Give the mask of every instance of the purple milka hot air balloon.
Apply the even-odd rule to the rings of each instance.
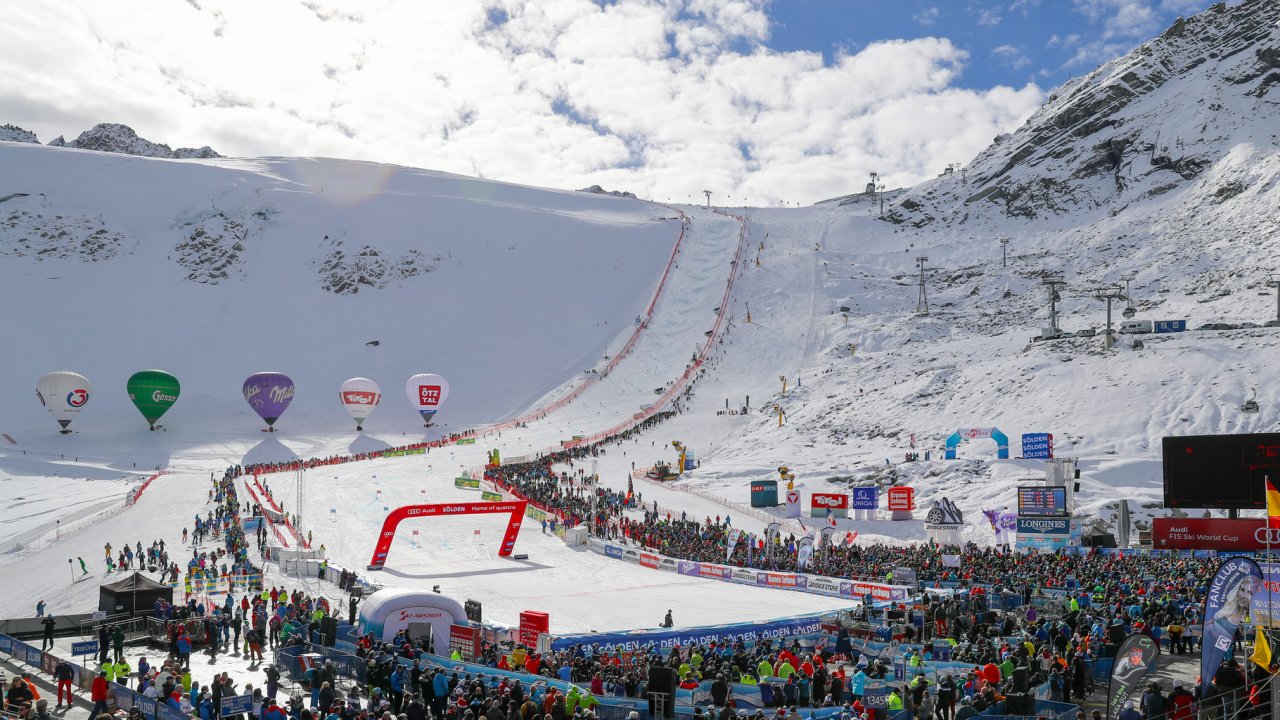
[[[268,425],[267,432],[274,432],[273,424],[286,410],[295,394],[295,383],[286,375],[276,372],[260,372],[252,375],[244,382],[243,393],[246,400]]]

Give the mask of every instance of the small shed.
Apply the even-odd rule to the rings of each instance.
[[[127,612],[145,612],[153,609],[157,598],[172,603],[173,590],[170,586],[159,583],[135,571],[129,578],[100,586],[99,610],[112,614]]]

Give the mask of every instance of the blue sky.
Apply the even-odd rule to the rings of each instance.
[[[875,41],[943,36],[970,55],[963,74],[955,85],[981,90],[1002,84],[1018,86],[1031,81],[1049,89],[1127,51],[1167,28],[1178,16],[1198,13],[1213,4],[1212,0],[886,0],[773,0],[767,8],[771,19],[769,48],[782,51],[806,50],[823,52],[829,62],[838,52],[855,52]]]

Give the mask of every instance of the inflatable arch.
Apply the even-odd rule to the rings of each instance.
[[[373,556],[368,567],[371,570],[383,569],[398,525],[406,518],[476,514],[510,513],[510,520],[497,555],[504,557],[511,555],[527,505],[527,500],[508,502],[471,502],[402,506],[391,511],[384,522]]]
[[[448,646],[451,625],[468,625],[464,608],[459,602],[449,597],[435,593],[401,589],[384,589],[376,592],[366,598],[358,609],[362,632],[371,633],[382,642],[390,642],[399,631],[409,629],[409,625],[430,625],[437,651]]]
[[[961,428],[946,439],[945,459],[952,460],[957,459],[957,449],[962,440],[981,439],[989,438],[997,442],[997,459],[1009,459],[1009,444],[1008,437],[997,428],[990,428]]]

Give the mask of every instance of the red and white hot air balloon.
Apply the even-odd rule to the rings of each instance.
[[[357,425],[357,431],[363,431],[363,423],[381,401],[381,391],[379,385],[371,379],[360,377],[345,380],[340,387],[340,399],[343,405]]]

